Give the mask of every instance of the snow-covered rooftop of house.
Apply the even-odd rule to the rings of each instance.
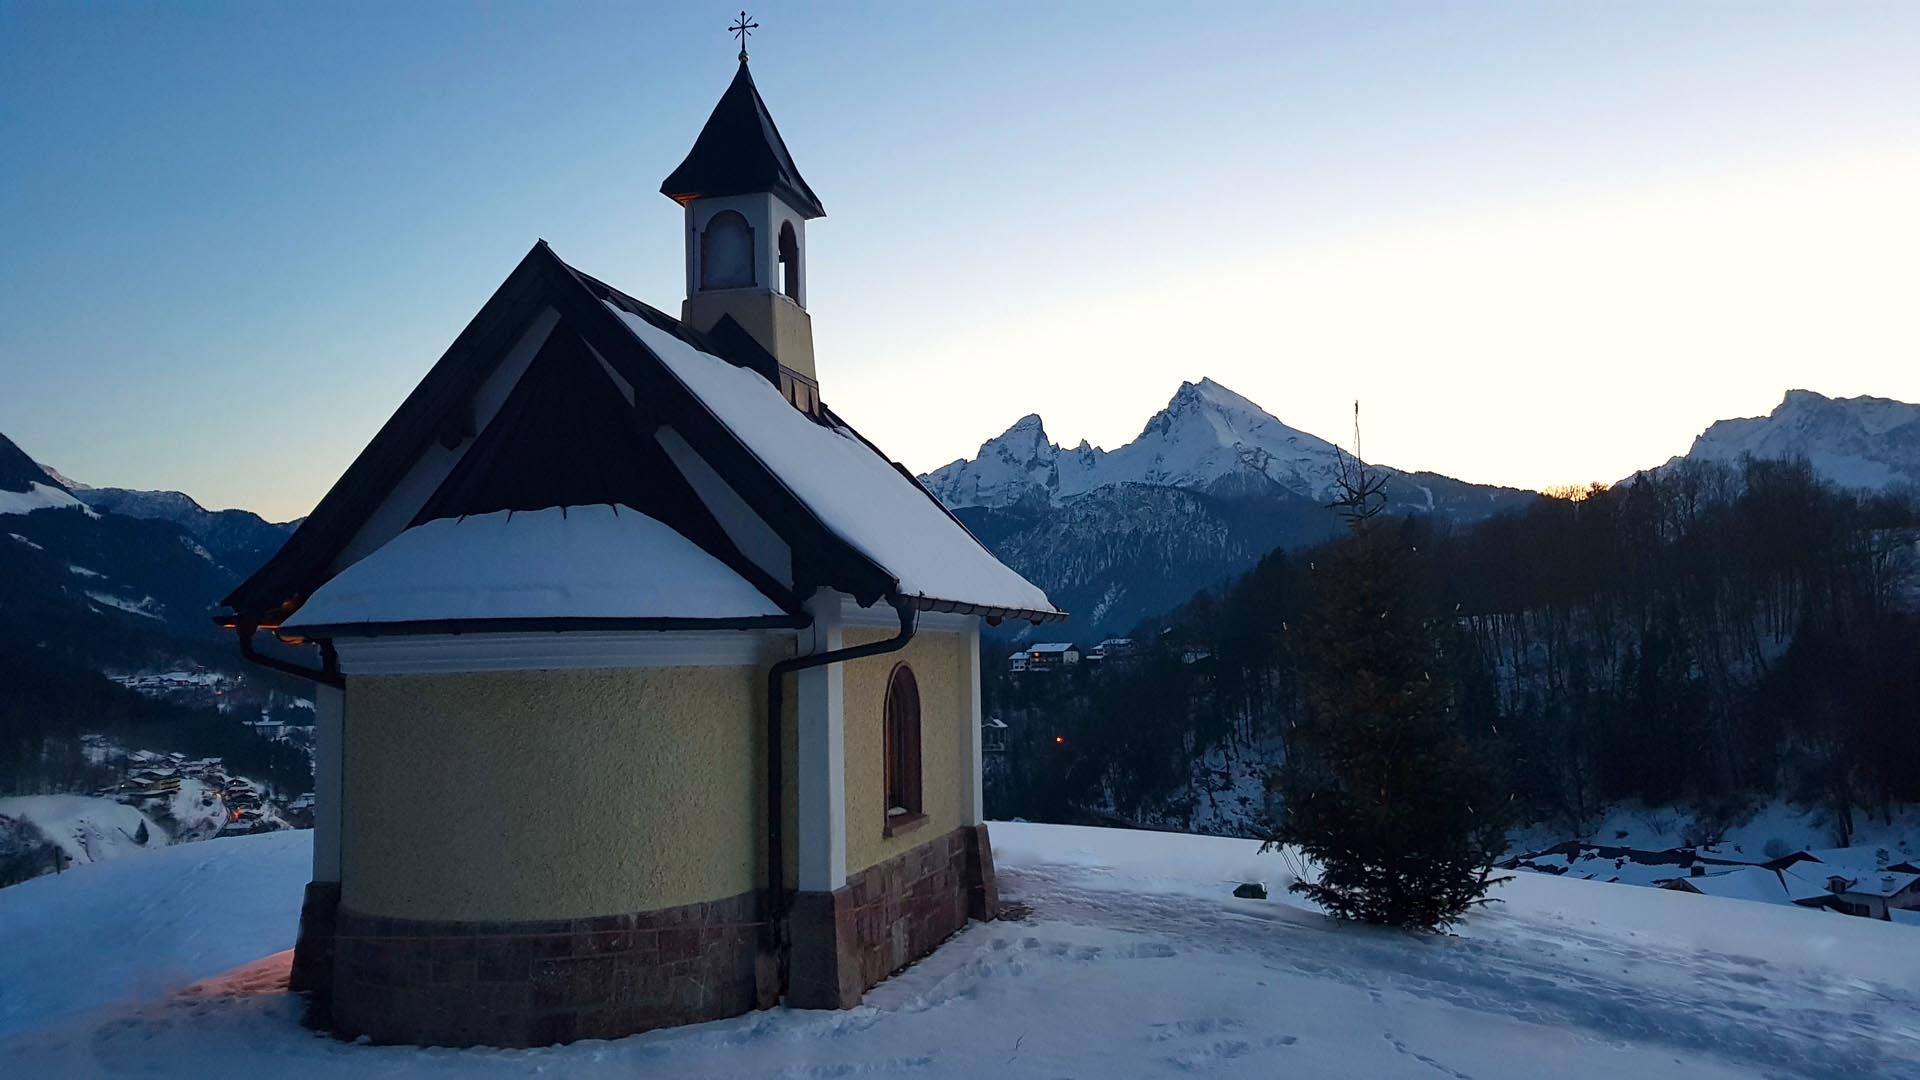
[[[1796,868],[1788,868],[1778,872],[1783,887],[1789,900],[1795,902],[1826,897],[1832,895],[1826,886],[1825,879],[1798,873]]]
[[[827,528],[897,579],[902,595],[1004,609],[1055,612],[1043,591],[1000,562],[909,478],[850,431],[821,426],[791,406],[764,377],[699,350],[611,302],[607,306]]]
[[[781,609],[757,588],[669,526],[630,507],[601,505],[487,514],[429,521],[408,529],[319,588],[284,626],[290,630],[327,626],[458,620],[552,618],[640,618],[726,619],[783,615]]]
[[[1721,873],[1681,878],[1692,890],[1708,896],[1775,903],[1790,903],[1829,895],[1827,888],[1798,877],[1759,867],[1744,867]]]
[[[1871,845],[1812,849],[1806,849],[1802,853],[1821,863],[1832,867],[1859,870],[1877,870],[1890,864],[1902,862],[1911,857],[1904,851],[1883,846]]]
[[[1856,874],[1845,875],[1849,883],[1843,891],[1850,894],[1887,898],[1895,896],[1920,882],[1920,874],[1889,871],[1883,872],[1861,871]]]
[[[1063,653],[1074,649],[1073,643],[1062,642],[1055,642],[1051,643],[1040,643],[1030,646],[1028,650],[1029,654],[1046,653],[1044,654]]]

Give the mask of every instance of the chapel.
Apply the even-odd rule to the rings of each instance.
[[[743,47],[734,78],[662,192],[683,208],[686,295],[675,317],[619,291],[536,242],[274,558],[227,597],[223,616],[249,659],[314,680],[317,709],[315,847],[291,978],[313,1000],[312,1019],[342,1036],[408,1044],[534,1046],[721,1018],[775,1005],[839,1009],[998,904],[981,791],[981,624],[1064,619],[1039,589],[997,560],[937,499],[829,406],[835,384],[816,362],[807,299],[807,226],[825,216],[755,86]],[[263,632],[317,657],[307,664],[260,644]]]

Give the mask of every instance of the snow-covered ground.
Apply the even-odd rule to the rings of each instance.
[[[0,831],[25,824],[37,838],[57,847],[71,864],[102,862],[170,843],[170,834],[140,810],[110,798],[75,794],[0,797]]]
[[[1473,915],[1455,936],[1411,935],[1338,924],[1285,895],[1287,860],[1245,840],[999,823],[992,827],[1004,896],[1031,909],[1022,919],[972,926],[931,957],[870,992],[863,1007],[843,1012],[770,1011],[690,1028],[534,1051],[426,1050],[344,1044],[299,1028],[299,1001],[280,990],[307,865],[306,833],[272,834],[171,848],[0,890],[0,1076],[201,1075],[293,1076],[514,1075],[813,1078],[842,1076],[1109,1078],[1164,1076],[1437,1077],[1920,1077],[1920,934],[1906,927],[1812,911],[1529,874],[1502,889],[1505,902]],[[1263,878],[1276,890],[1271,901],[1232,899],[1232,883]]]
[[[222,787],[201,777],[179,776],[175,791],[145,796],[61,794],[0,797],[0,851],[9,843],[41,848],[46,844],[59,849],[69,867],[109,861],[171,844],[207,840],[219,834],[232,820]],[[269,828],[292,827],[270,804],[245,822],[264,821]],[[50,850],[47,863],[35,863],[42,872],[52,872]]]
[[[1576,836],[1558,825],[1538,825],[1514,831],[1509,848],[1516,853],[1544,848],[1573,839],[1604,845],[1654,851],[1693,846],[1718,838],[1713,848],[1759,861],[1800,850],[1831,848],[1839,843],[1828,814],[1822,810],[1795,806],[1781,799],[1758,805],[1751,813],[1716,836],[1687,811],[1666,807],[1649,808],[1631,804],[1613,806],[1590,828]],[[1920,857],[1920,806],[1904,806],[1885,821],[1861,810],[1855,813],[1851,846],[1885,847],[1906,853],[1906,857]]]

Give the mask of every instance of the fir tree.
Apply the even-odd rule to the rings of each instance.
[[[1444,929],[1479,902],[1494,883],[1490,864],[1504,845],[1504,807],[1493,756],[1461,723],[1438,624],[1421,606],[1407,532],[1377,518],[1384,478],[1357,463],[1341,477],[1343,496],[1336,504],[1349,523],[1350,535],[1328,548],[1314,570],[1313,612],[1298,646],[1306,710],[1290,734],[1281,780],[1281,824],[1269,846],[1294,845],[1319,869],[1317,880],[1299,880],[1290,886],[1339,917],[1408,928]]]

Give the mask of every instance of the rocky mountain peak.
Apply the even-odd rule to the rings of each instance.
[[[1879,491],[1903,483],[1920,483],[1920,405],[1876,397],[1833,398],[1811,390],[1793,389],[1768,415],[1716,421],[1695,439],[1685,459],[1734,463],[1748,456],[1761,459],[1806,458],[1823,479],[1845,486]]]

